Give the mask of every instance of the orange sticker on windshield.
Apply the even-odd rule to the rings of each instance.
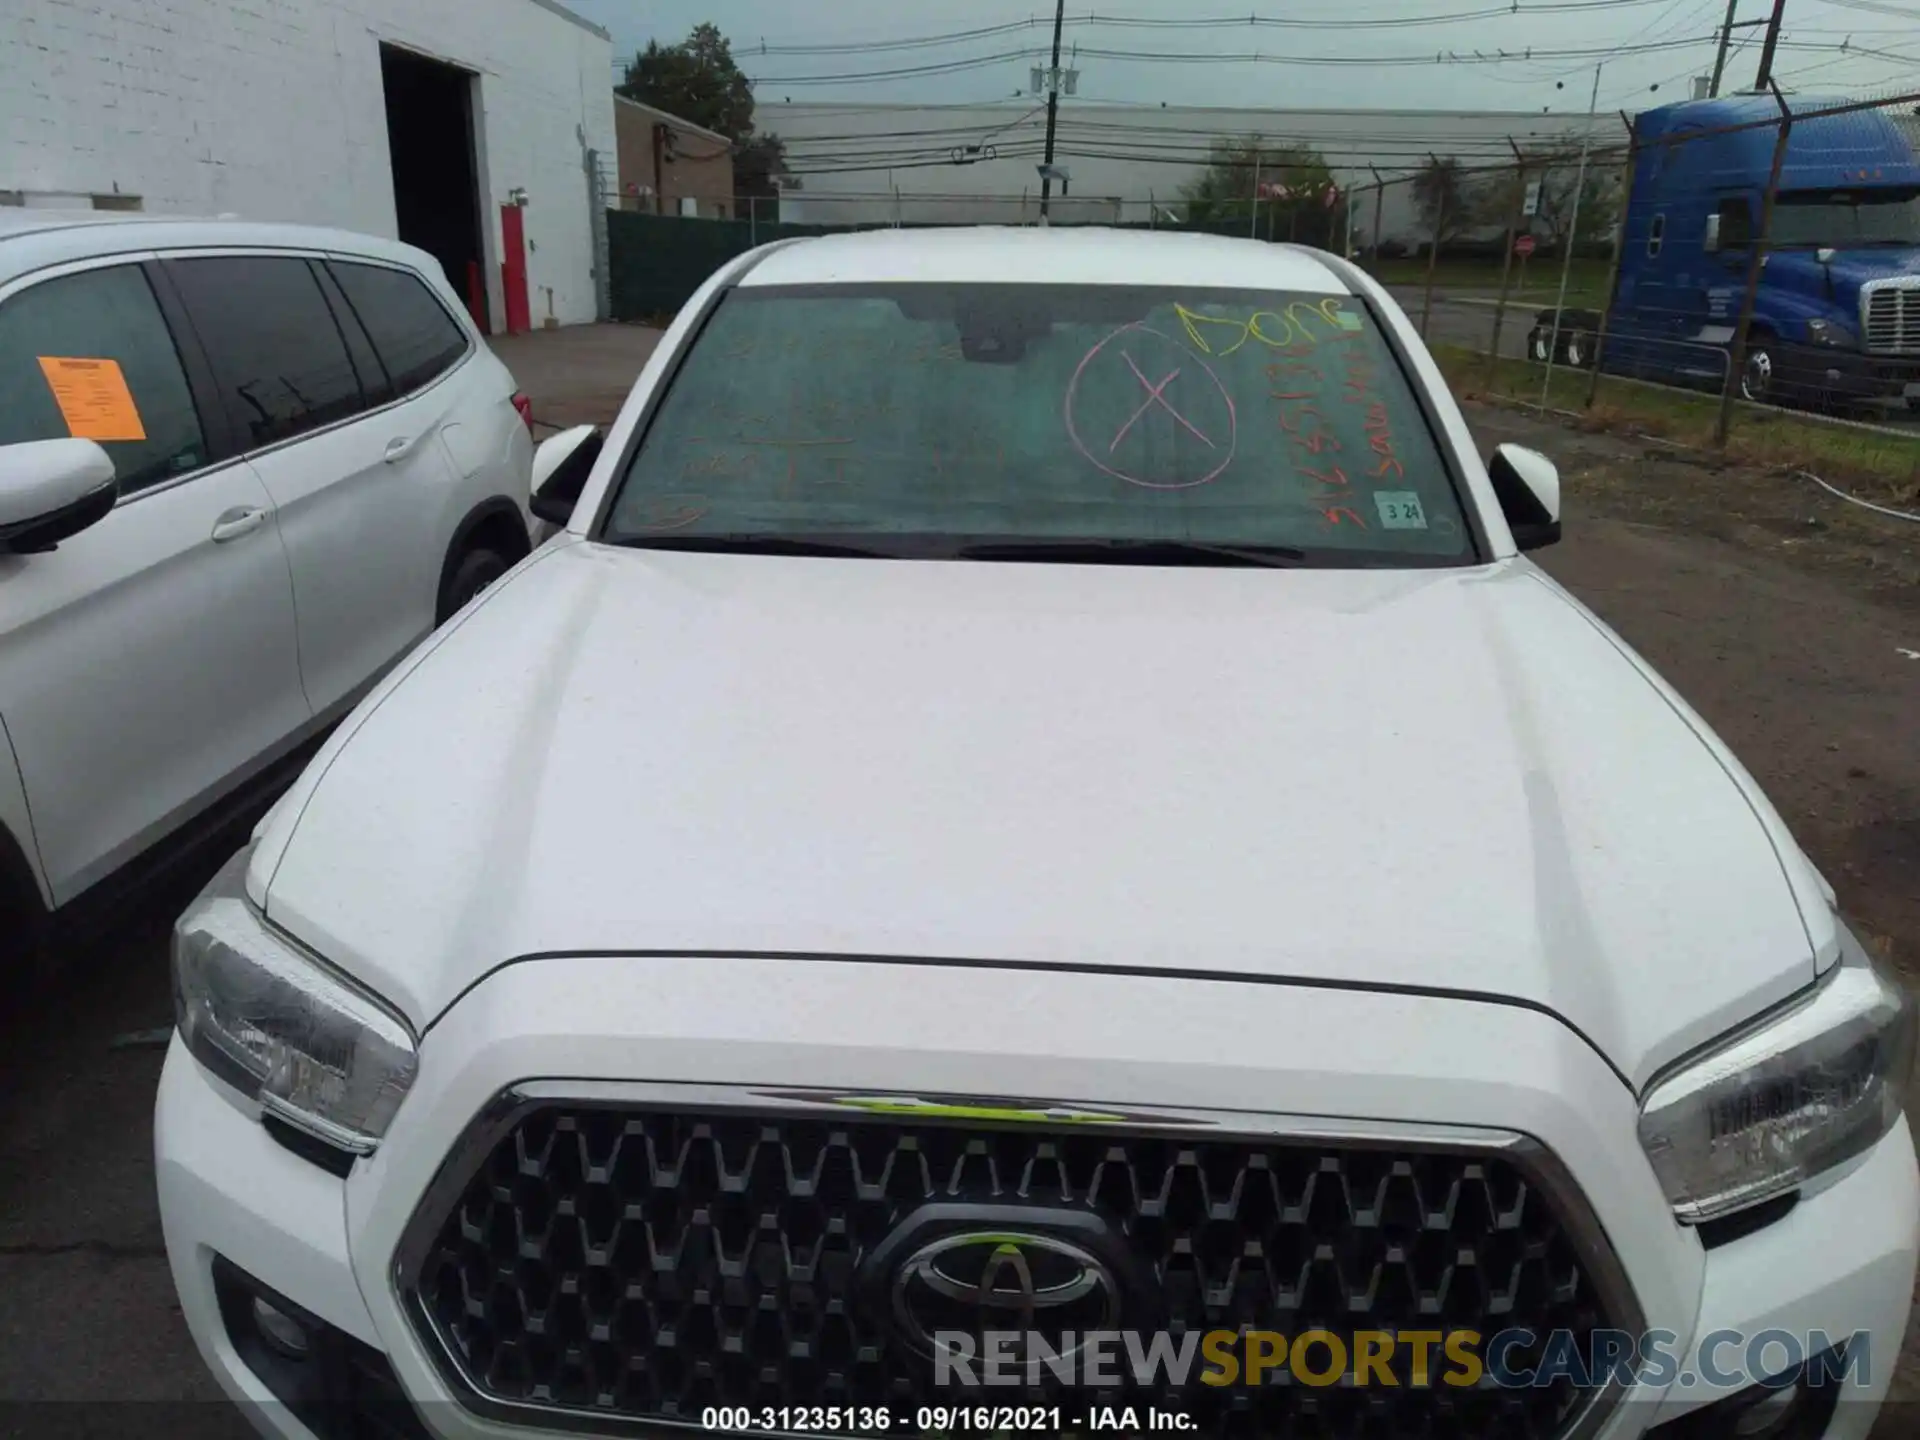
[[[103,441],[139,441],[147,439],[143,424],[118,361],[102,358],[40,357],[38,361],[72,437]]]

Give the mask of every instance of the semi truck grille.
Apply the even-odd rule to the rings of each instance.
[[[1547,1439],[1568,1434],[1603,1389],[1572,1376],[1532,1390],[1411,1384],[1411,1344],[1389,1361],[1398,1387],[1309,1386],[1280,1371],[1258,1387],[1190,1384],[1065,1385],[1050,1367],[1030,1386],[961,1392],[937,1385],[921,1339],[927,1329],[1110,1329],[1171,1332],[1326,1330],[1352,1343],[1358,1331],[1569,1332],[1582,1351],[1596,1328],[1637,1327],[1638,1311],[1584,1202],[1538,1150],[1289,1138],[1135,1117],[1097,1124],[1075,1115],[999,1124],[979,1100],[932,1115],[827,1111],[824,1103],[758,1095],[756,1110],[505,1096],[458,1145],[414,1216],[396,1259],[396,1282],[429,1351],[464,1405],[499,1421],[606,1429],[713,1422],[709,1407],[889,1407],[894,1430],[914,1429],[921,1405],[1058,1404],[1067,1422],[1099,1404],[1155,1406],[1192,1415],[1199,1435]],[[1539,1343],[1509,1353],[1513,1366],[1537,1364]],[[1025,1252],[1017,1262],[992,1258],[1007,1242]]]
[[[1920,282],[1893,279],[1869,282],[1862,287],[1863,326],[1867,351],[1874,354],[1920,355]]]

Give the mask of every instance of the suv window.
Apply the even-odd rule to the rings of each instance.
[[[136,265],[119,265],[45,280],[0,304],[0,445],[78,436],[99,440],[113,460],[123,494],[205,465],[210,458],[201,425],[173,339],[145,275]],[[60,366],[59,362],[109,361],[118,366],[119,377],[80,365]],[[94,403],[66,382],[65,376],[96,381],[86,386]]]
[[[228,411],[247,449],[276,442],[351,416],[364,407],[361,386],[336,322],[308,262],[286,257],[236,256],[170,261],[167,273],[178,289],[205,350]]]
[[[399,394],[404,395],[420,389],[460,360],[467,351],[467,337],[423,282],[403,270],[330,260],[329,267],[368,333]]]

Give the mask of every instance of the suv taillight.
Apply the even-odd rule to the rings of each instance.
[[[512,397],[512,403],[526,425],[531,435],[534,424],[530,399],[524,392],[516,392]]]

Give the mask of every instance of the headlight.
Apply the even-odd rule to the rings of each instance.
[[[220,871],[174,926],[173,979],[178,1028],[190,1052],[210,1070],[292,1124],[354,1153],[370,1153],[385,1133],[417,1070],[417,1043],[403,1021],[287,937],[270,928],[245,897],[244,879],[250,851],[242,850]]]
[[[1816,318],[1806,321],[1807,343],[1824,347],[1849,349],[1857,348],[1856,338],[1853,332],[1843,325],[1823,319]]]
[[[1805,1181],[1872,1147],[1897,1121],[1913,1056],[1916,1017],[1911,999],[1898,985],[1881,974],[1848,928],[1841,923],[1842,957],[1810,996],[1790,1009],[1737,1034],[1655,1086],[1642,1107],[1640,1139],[1678,1219],[1689,1224],[1713,1218],[1795,1189]]]

